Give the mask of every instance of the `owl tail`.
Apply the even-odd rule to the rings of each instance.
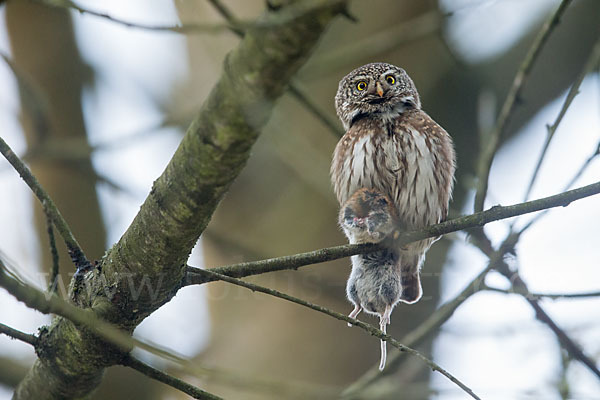
[[[401,283],[402,291],[400,301],[410,304],[415,303],[420,299],[422,295],[422,291],[420,279],[420,274],[418,266],[413,267],[415,268],[402,268],[401,277]]]

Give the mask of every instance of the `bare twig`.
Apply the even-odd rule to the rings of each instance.
[[[4,324],[0,323],[0,333],[8,336],[12,338],[29,344],[35,347],[38,342],[38,338],[34,335],[25,333],[10,327]]]
[[[50,197],[28,168],[12,150],[4,140],[0,136],[0,151],[30,188],[42,204],[45,212],[52,221],[62,237],[67,247],[67,249],[74,263],[79,268],[86,269],[92,266],[91,265],[73,234],[66,221]]]
[[[219,400],[221,398],[183,381],[177,378],[155,368],[130,355],[129,355],[122,360],[122,365],[132,368],[152,379],[162,382],[196,399],[209,400]]]
[[[552,319],[542,308],[537,300],[532,297],[531,293],[517,271],[512,271],[504,261],[500,261],[494,269],[507,278],[511,284],[511,290],[522,295],[527,302],[532,306],[536,313],[536,318],[547,325],[554,333],[557,337],[561,345],[574,359],[578,360],[582,363],[595,375],[600,379],[600,371],[591,358],[586,355],[583,351]],[[494,256],[497,252],[491,251],[487,243],[475,240],[474,243],[482,252],[490,257]],[[517,241],[519,233],[512,233],[509,237],[514,236]]]
[[[473,295],[481,290],[483,280],[490,270],[491,264],[483,270],[455,297],[451,300],[445,303],[414,329],[405,335],[400,341],[406,345],[412,347],[416,346],[444,324],[465,301]],[[371,368],[344,390],[342,394],[343,398],[352,398],[357,394],[384,376],[390,375],[397,371],[404,359],[401,352],[396,352],[388,356],[385,370],[381,371],[376,367]]]
[[[298,85],[292,81],[288,88],[289,92],[294,96],[299,103],[303,106],[327,127],[335,136],[339,137],[343,136],[344,132],[341,128],[340,124],[326,113],[300,89]],[[239,37],[244,37],[244,29],[239,24],[237,19],[229,9],[219,0],[208,0],[219,13],[231,26],[231,31]]]
[[[482,211],[488,187],[489,174],[492,162],[500,141],[500,138],[507,124],[512,113],[518,97],[535,61],[540,53],[549,36],[559,22],[566,9],[572,0],[563,0],[557,9],[544,24],[532,44],[532,45],[520,66],[501,110],[495,127],[488,137],[488,143],[483,145],[478,165],[478,181],[474,209],[476,211]]]
[[[583,299],[593,297],[600,297],[600,291],[596,291],[577,293],[541,293],[537,292],[533,293],[517,293],[516,291],[492,287],[485,285],[481,290],[491,291],[506,294],[520,294],[525,296],[529,296],[533,299],[540,299],[545,298],[554,300],[567,299]]]
[[[586,62],[583,69],[574,82],[569,91],[558,115],[554,123],[547,127],[547,136],[540,155],[526,191],[524,198],[526,201],[529,197],[550,144],[558,127],[572,102],[579,92],[579,88],[587,75],[597,66],[600,61],[600,40],[598,40],[592,50],[590,56]]]
[[[576,173],[566,185],[565,184],[564,190],[568,190],[580,177],[585,171],[594,159],[600,155],[600,141],[599,141],[595,150],[582,165]],[[524,226],[519,230],[519,234],[523,233],[527,230],[535,223],[545,215],[547,214],[549,210],[544,210],[536,215]],[[513,226],[511,226],[511,231],[513,230]]]
[[[300,72],[303,78],[326,74],[354,64],[358,60],[366,60],[380,57],[389,53],[407,43],[439,33],[443,24],[443,17],[438,9],[433,9],[408,20],[400,21],[388,28],[377,32],[371,33],[359,41],[347,41],[348,43],[329,50],[326,55],[318,56]],[[445,43],[444,39],[440,36],[440,40]]]
[[[537,319],[546,324],[554,333],[563,347],[572,357],[585,365],[596,377],[600,379],[600,371],[593,360],[585,354],[581,347],[570,338],[552,319],[544,310],[540,305],[537,300],[531,298],[525,294],[525,298],[536,312]],[[510,277],[514,280],[514,274]]]
[[[84,8],[69,0],[36,0],[37,2],[54,8],[69,9],[77,12],[83,15],[88,15],[102,18],[114,23],[120,25],[130,28],[153,31],[179,33],[183,34],[190,33],[218,33],[235,28],[228,24],[218,23],[191,24],[175,25],[159,25],[136,23],[118,18],[105,13]],[[252,23],[245,23],[237,22],[242,26],[250,26]]]
[[[289,91],[296,99],[300,103],[329,129],[333,133],[338,137],[342,137],[345,133],[341,125],[337,119],[333,118],[319,107],[314,101],[310,99],[304,91],[300,89],[298,83],[289,85]]]
[[[495,206],[487,210],[447,221],[439,224],[430,226],[418,231],[406,232],[393,232],[398,235],[394,242],[394,246],[400,246],[430,237],[434,237],[469,228],[480,227],[488,223],[554,207],[565,206],[576,200],[600,193],[600,181],[593,184],[551,196],[527,202],[508,206]],[[214,268],[212,271],[232,277],[241,277],[288,269],[296,269],[303,266],[376,251],[381,249],[383,245],[363,244],[347,244],[293,255]],[[212,281],[211,275],[204,270],[188,266],[188,273],[181,285],[197,284]]]
[[[486,287],[484,281],[488,273],[503,261],[504,253],[511,251],[518,240],[518,235],[513,234],[508,236],[498,250],[490,253],[490,259],[488,265],[454,298],[443,305],[438,309],[426,320],[402,338],[401,342],[408,346],[413,347],[417,345],[436,329],[440,328],[466,300]],[[401,357],[402,353],[397,352],[388,357],[386,368],[383,372],[379,372],[376,368],[372,368],[356,380],[344,390],[343,395],[346,398],[353,398],[382,377],[393,373],[398,369],[405,358]]]
[[[57,287],[57,280],[59,272],[59,258],[58,251],[56,245],[53,228],[52,221],[48,215],[46,215],[47,230],[52,261],[52,266],[48,286],[48,292],[52,293],[56,293]]]
[[[16,64],[5,54],[0,51],[0,56],[11,70],[14,77],[19,88],[19,92],[22,99],[23,105],[27,107],[34,126],[34,132],[37,136],[38,141],[41,142],[47,138],[47,134],[50,128],[50,123],[47,114],[47,105],[36,86],[33,83],[28,75],[24,71],[20,70]]]
[[[460,381],[447,371],[417,351],[400,343],[400,342],[376,328],[370,325],[328,309],[319,305],[313,304],[301,299],[296,298],[276,290],[267,288],[240,280],[229,276],[206,270],[205,273],[213,276],[214,280],[220,280],[246,288],[255,291],[263,293],[295,303],[314,310],[359,327],[374,336],[380,339],[388,342],[402,352],[406,352],[421,359],[433,370],[439,372],[462,389],[474,399],[480,399],[470,388]]]

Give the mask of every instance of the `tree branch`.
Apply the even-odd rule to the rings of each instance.
[[[547,136],[528,186],[524,197],[524,201],[528,199],[537,177],[547,151],[557,129],[573,100],[579,92],[579,89],[586,76],[597,66],[600,61],[600,40],[598,40],[592,50],[590,56],[586,62],[583,69],[574,82],[569,91],[554,123],[547,127]]]
[[[180,145],[162,175],[158,178],[136,217],[119,241],[105,255],[98,265],[84,273],[81,279],[73,282],[73,302],[83,308],[90,308],[102,319],[112,323],[119,329],[130,332],[146,317],[173,297],[180,287],[185,271],[185,261],[221,199],[245,165],[253,145],[270,116],[274,103],[284,92],[291,78],[305,61],[328,24],[344,7],[344,0],[312,0],[301,2],[288,13],[285,7],[278,13],[266,13],[248,30],[239,45],[229,53],[224,63],[223,74],[185,134]],[[17,389],[15,399],[31,398],[40,392],[66,398],[85,397],[99,384],[105,367],[119,363],[122,353],[107,351],[105,342],[94,335],[84,335],[68,321],[58,318],[48,330],[47,335],[52,344],[53,354],[39,358],[28,375]]]
[[[484,282],[485,278],[490,271],[498,266],[503,260],[505,253],[512,250],[518,240],[518,235],[510,235],[503,243],[498,250],[490,253],[490,259],[487,266],[455,297],[441,306],[428,318],[401,339],[401,342],[408,346],[413,347],[417,345],[436,329],[439,329],[468,298],[486,287]],[[358,393],[364,394],[364,390],[385,376],[393,374],[400,366],[402,362],[407,358],[402,357],[402,353],[394,352],[388,359],[387,368],[382,373],[376,368],[372,368],[347,387],[342,394],[344,398],[355,398]]]
[[[417,351],[404,345],[390,336],[384,333],[378,329],[357,319],[351,318],[326,308],[286,294],[276,290],[267,288],[211,271],[205,270],[204,272],[214,278],[211,280],[220,280],[255,291],[273,296],[295,303],[359,327],[374,336],[380,339],[388,342],[402,352],[408,353],[419,358],[423,361],[434,371],[439,372],[462,389],[474,399],[480,399],[472,390],[447,371]]]
[[[48,295],[30,286],[11,276],[9,271],[0,258],[0,287],[5,289],[18,300],[22,302],[30,308],[45,314],[55,314],[84,327],[116,347],[121,352],[127,352],[135,346],[167,360],[186,365],[187,360],[177,356],[166,350],[150,345],[132,337],[127,333],[102,320],[91,310],[85,310],[72,305],[54,294]],[[102,345],[106,348],[106,342]]]
[[[554,333],[557,337],[561,345],[573,358],[578,360],[582,363],[595,375],[600,379],[600,371],[592,359],[587,356],[583,351],[551,318],[542,308],[537,300],[533,298],[527,286],[520,276],[517,271],[513,272],[503,260],[500,260],[495,269],[507,279],[511,284],[511,290],[522,295],[536,312],[536,318],[548,326]],[[490,251],[489,243],[485,242],[486,237],[484,236],[482,241],[476,240],[473,242],[482,252],[490,257],[498,252]],[[512,233],[508,236],[514,236],[518,240],[519,233]]]
[[[454,219],[416,231],[402,233],[398,231],[393,233],[397,236],[394,242],[394,246],[401,246],[430,237],[434,237],[465,229],[483,226],[487,223],[559,206],[566,206],[574,201],[600,193],[600,181],[592,184],[555,195],[531,201],[508,206],[495,206],[487,210]],[[214,268],[210,271],[233,277],[241,277],[288,269],[296,269],[303,266],[376,251],[381,249],[384,245],[364,244],[347,244],[293,255],[251,262],[247,262]],[[187,275],[182,282],[182,286],[213,281],[212,276],[205,270],[188,266]]]
[[[53,226],[50,218],[47,214],[46,216],[47,232],[48,234],[50,251],[52,260],[52,267],[48,284],[48,292],[52,293],[56,293],[58,287],[57,282],[58,277],[59,273],[59,258],[58,251],[56,245]]]
[[[205,391],[153,367],[130,355],[126,356],[121,363],[121,364],[136,370],[152,379],[162,382],[196,399],[207,400],[220,400],[222,398]]]
[[[508,122],[523,86],[535,62],[548,38],[559,22],[566,9],[572,0],[563,0],[558,8],[543,25],[518,70],[499,115],[494,129],[489,136],[487,145],[482,145],[482,150],[478,166],[478,180],[477,189],[475,200],[474,211],[482,211],[488,187],[489,174],[494,156],[497,150],[501,136]]]
[[[541,293],[537,292],[531,293],[519,293],[514,290],[510,290],[487,286],[488,285],[484,285],[481,290],[491,291],[506,294],[518,294],[528,296],[532,299],[538,300],[545,298],[554,300],[567,299],[583,299],[593,297],[600,297],[600,291],[596,291],[577,293]]]
[[[153,379],[157,380],[166,384],[191,396],[196,399],[209,400],[219,400],[221,398],[211,394],[159,370],[145,363],[128,354],[122,361],[122,365],[130,367]],[[29,344],[37,349],[40,342],[39,338],[34,335],[23,333],[4,324],[0,323],[0,333],[4,334],[12,338]]]
[[[297,83],[291,82],[288,88],[291,95],[296,98],[296,100],[319,120],[337,137],[342,137],[345,132],[344,131],[338,121],[332,118],[326,113],[320,109],[318,105],[313,101],[299,88]],[[239,37],[243,37],[245,30],[239,25],[239,21],[227,7],[219,0],[208,0],[212,5],[231,26],[231,31]]]
[[[523,296],[536,312],[536,318],[548,326],[557,337],[563,348],[570,354],[572,358],[576,359],[582,363],[600,380],[600,371],[593,360],[585,354],[581,347],[566,334],[552,319],[544,310],[536,299],[532,298],[530,294],[524,294]],[[518,273],[505,273],[509,271],[499,271],[510,280],[513,286],[517,288],[517,290],[529,293],[525,284],[518,275]]]
[[[1,323],[0,324],[0,333],[8,336],[12,338],[29,344],[35,347],[38,343],[38,339],[35,335],[27,334]]]
[[[175,25],[154,25],[130,22],[110,15],[109,14],[88,9],[82,7],[70,0],[34,0],[39,3],[49,7],[72,10],[84,15],[88,15],[102,18],[116,24],[130,28],[134,28],[143,30],[163,32],[170,32],[183,34],[190,33],[219,33],[234,28],[251,26],[251,22],[245,23],[238,22],[239,25],[234,27],[228,24],[218,23],[193,24]]]
[[[52,221],[66,244],[68,252],[77,268],[88,269],[91,265],[73,234],[66,221],[52,200],[28,168],[12,150],[4,140],[0,136],[0,152],[14,168],[36,196],[41,203],[45,212]]]

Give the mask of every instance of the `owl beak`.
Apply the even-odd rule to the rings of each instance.
[[[376,86],[376,90],[379,96],[382,97],[383,97],[384,93],[384,91],[379,81],[378,83],[377,81]]]

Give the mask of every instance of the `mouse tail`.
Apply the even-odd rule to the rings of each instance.
[[[392,307],[388,305],[385,309],[384,314],[380,316],[380,329],[383,333],[387,333],[386,330],[387,324],[391,323],[390,322],[390,316],[392,311]],[[383,371],[386,363],[387,353],[387,345],[386,341],[382,340],[380,341],[381,351],[381,355],[379,367],[379,371]]]

